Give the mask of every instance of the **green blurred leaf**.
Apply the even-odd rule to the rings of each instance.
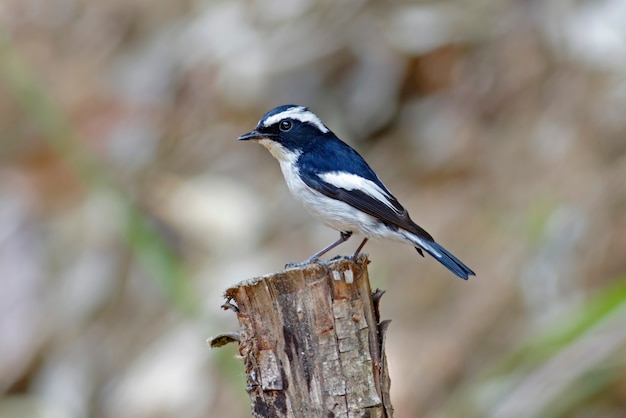
[[[626,277],[623,277],[601,291],[575,311],[568,313],[566,317],[559,321],[548,330],[534,337],[502,363],[497,369],[501,371],[509,369],[515,364],[526,363],[535,364],[548,358],[566,346],[619,309],[626,307]]]
[[[471,382],[462,386],[451,398],[444,416],[469,418],[474,417],[482,417],[493,401],[513,390],[528,373],[540,368],[549,360],[597,326],[616,315],[623,315],[626,310],[626,277],[621,277],[591,298],[574,311],[567,314],[548,329],[531,337],[518,349],[499,360],[481,376],[473,378]],[[547,418],[554,418],[563,416],[582,402],[613,384],[624,375],[624,370],[604,365],[597,365],[598,369],[591,370],[582,377],[574,381],[568,391],[558,396],[541,416]]]

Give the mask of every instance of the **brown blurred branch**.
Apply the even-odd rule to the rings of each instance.
[[[243,358],[252,405],[253,417],[296,417],[300,418],[329,416],[340,417],[364,416],[377,417],[391,417],[393,412],[389,396],[390,381],[387,371],[384,349],[384,333],[389,321],[379,322],[377,305],[382,291],[372,295],[367,269],[368,257],[361,256],[356,262],[342,258],[325,264],[314,264],[245,281],[227,290],[225,295],[228,300],[225,306],[236,311],[241,327],[241,333],[228,341],[239,341],[239,350]],[[212,347],[225,343],[221,335],[211,340]]]

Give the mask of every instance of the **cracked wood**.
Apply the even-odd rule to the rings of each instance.
[[[314,264],[244,281],[226,291],[226,299],[235,301],[240,327],[239,351],[243,358],[254,417],[316,417],[392,417],[392,408],[389,399],[389,380],[384,353],[384,333],[387,324],[379,326],[377,303],[372,297],[367,268],[367,256],[360,256],[356,262],[346,259],[335,260],[324,264]]]

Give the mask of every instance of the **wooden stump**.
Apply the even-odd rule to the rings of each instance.
[[[241,328],[238,338],[240,353],[243,359],[252,405],[253,417],[263,418],[272,417],[314,418],[325,417],[391,417],[393,412],[389,398],[390,383],[384,352],[384,333],[389,321],[379,323],[378,300],[382,292],[372,295],[367,269],[368,257],[361,255],[356,262],[346,259],[339,259],[323,264],[314,264],[244,281],[226,291],[227,306],[236,311]],[[211,346],[220,346],[232,333],[212,339]]]

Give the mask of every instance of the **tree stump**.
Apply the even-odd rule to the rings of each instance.
[[[372,295],[367,269],[368,259],[363,254],[355,261],[343,258],[325,263],[308,265],[244,281],[225,291],[226,306],[236,311],[241,328],[239,335],[225,334],[210,340],[212,348],[237,339],[247,376],[247,390],[251,398],[253,417],[263,418],[272,417],[314,418],[325,417],[392,417],[393,412],[389,397],[390,382],[384,350],[384,334],[389,321],[379,322],[378,301],[383,292]]]

